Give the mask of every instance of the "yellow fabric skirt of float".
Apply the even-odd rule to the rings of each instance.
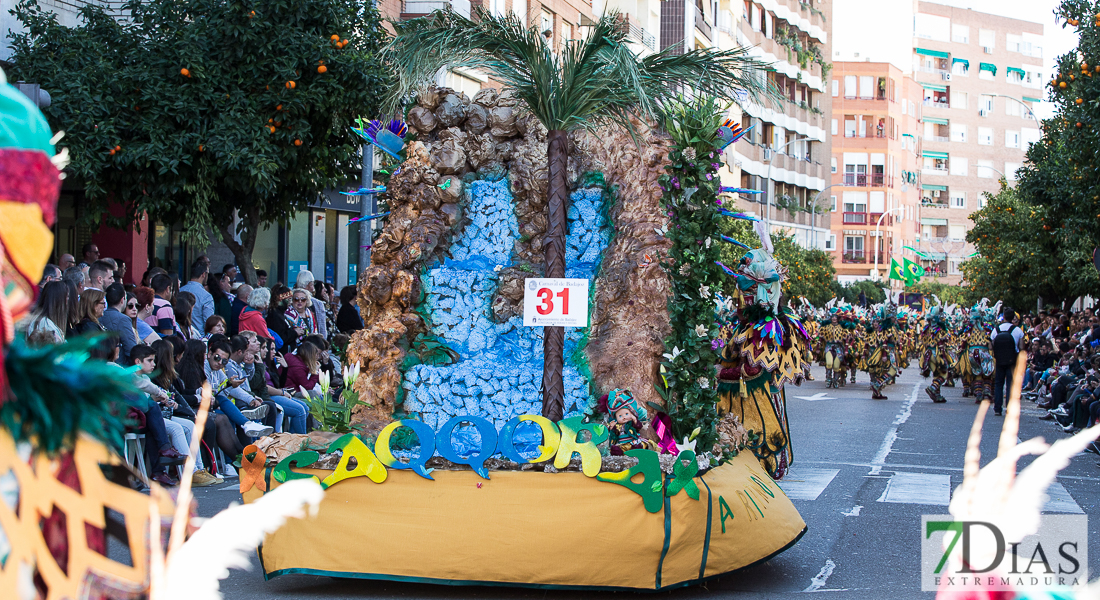
[[[681,493],[665,499],[662,511],[647,513],[638,494],[573,472],[493,471],[488,481],[467,470],[433,471],[434,482],[407,471],[391,470],[385,483],[377,484],[362,476],[329,486],[315,518],[292,519],[265,540],[258,552],[266,578],[295,573],[354,578],[449,584],[494,584],[541,587],[657,590],[699,583],[767,560],[794,544],[807,531],[803,519],[778,485],[768,477],[751,453],[743,452],[729,462],[694,478],[701,493],[698,502]],[[256,501],[263,493],[255,487],[243,494],[246,504]],[[333,471],[306,468],[297,470],[324,478]],[[279,486],[266,469],[269,486]]]

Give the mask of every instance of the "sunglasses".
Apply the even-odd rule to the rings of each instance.
[[[127,304],[127,309],[135,309],[139,306],[135,303],[131,303]]]
[[[307,302],[307,299],[305,298],[295,298],[294,297],[293,302],[298,303],[302,303]]]
[[[221,363],[225,362],[227,359],[216,355],[212,355],[210,358],[211,362]]]

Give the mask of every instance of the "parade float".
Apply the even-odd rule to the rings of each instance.
[[[351,387],[358,405],[347,433],[324,444],[261,444],[247,450],[240,488],[247,503],[292,480],[315,479],[327,490],[316,520],[293,522],[266,538],[258,553],[267,578],[291,573],[435,583],[655,590],[697,583],[767,560],[793,545],[806,531],[805,523],[777,483],[791,458],[783,385],[802,381],[807,337],[796,315],[779,303],[784,269],[766,247],[746,248],[739,264],[722,264],[720,246],[743,243],[720,234],[723,219],[752,219],[727,209],[718,174],[724,148],[744,132],[724,117],[729,103],[714,99],[666,99],[659,127],[629,114],[591,126],[547,126],[520,90],[483,89],[472,98],[450,89],[412,85],[417,77],[400,74],[414,92],[398,120],[365,122],[358,129],[365,140],[398,159],[387,166],[371,266],[361,274],[358,301],[366,328],[351,338],[347,360],[362,367]],[[561,350],[552,350],[553,327],[536,326],[524,297],[560,277],[578,283],[571,301],[564,290],[538,290],[542,301],[569,302],[586,313],[582,326],[564,328]],[[478,44],[462,17],[442,12],[419,25],[417,44],[447,46],[452,36]],[[480,23],[505,29],[543,49],[542,40],[510,20],[482,14]],[[547,364],[557,351],[562,359],[558,405],[547,401]],[[621,30],[602,22],[591,35],[622,43]],[[560,233],[562,265],[554,272],[555,231]],[[554,214],[561,208],[565,222],[556,230]],[[632,568],[619,568],[626,547]],[[348,193],[378,193],[377,186]],[[728,281],[734,294],[719,293]]]

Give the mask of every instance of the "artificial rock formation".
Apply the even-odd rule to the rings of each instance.
[[[408,144],[408,159],[389,181],[387,196],[391,212],[372,251],[372,266],[364,272],[359,284],[359,301],[366,328],[353,336],[349,349],[350,361],[360,361],[363,374],[355,386],[372,407],[355,416],[371,430],[391,416],[402,381],[401,366],[416,335],[429,332],[416,308],[423,298],[419,279],[424,268],[449,255],[451,244],[466,225],[464,186],[477,179],[497,180],[506,175],[520,234],[513,246],[511,265],[500,270],[488,311],[493,322],[502,323],[522,314],[523,278],[542,276],[546,230],[547,130],[507,92],[483,89],[473,99],[445,87],[421,92],[406,121],[418,141]],[[667,312],[668,278],[659,265],[668,242],[654,231],[669,221],[660,208],[660,190],[657,183],[672,145],[666,137],[638,122],[640,146],[636,146],[627,132],[582,133],[572,137],[570,181],[589,171],[603,172],[607,183],[616,187],[615,202],[610,211],[615,230],[599,271],[587,353],[597,394],[616,388],[630,388],[643,405],[662,402],[653,389],[665,337],[670,331]]]

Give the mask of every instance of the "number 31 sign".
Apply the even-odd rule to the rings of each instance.
[[[588,299],[589,279],[526,278],[525,282],[524,307],[524,326],[551,326],[584,327],[588,326]]]

